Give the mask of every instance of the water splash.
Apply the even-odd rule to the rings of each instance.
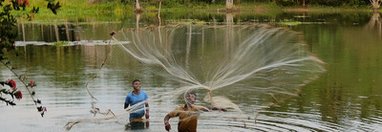
[[[268,106],[280,101],[284,96],[297,95],[300,87],[308,83],[318,77],[319,73],[325,71],[322,66],[323,62],[306,51],[303,41],[299,38],[299,34],[283,28],[275,28],[264,26],[233,27],[229,29],[222,28],[189,26],[146,28],[133,30],[127,29],[122,30],[117,33],[114,39],[118,41],[122,41],[131,40],[130,44],[119,44],[123,49],[142,63],[161,66],[175,81],[182,85],[173,92],[168,95],[178,95],[184,93],[189,90],[201,89],[207,90],[209,97],[205,100],[209,102],[214,102],[211,93],[224,96],[230,99],[234,98],[246,97],[259,96],[261,100],[254,100],[254,104],[261,102],[260,107],[265,105]],[[204,51],[193,51],[192,45],[200,46],[202,44]],[[214,32],[215,36],[207,38],[204,36],[204,32]],[[209,43],[209,39],[217,39],[216,43]],[[224,102],[220,101],[220,105],[223,106]],[[180,41],[182,37],[186,42]],[[226,103],[232,103],[229,99]]]

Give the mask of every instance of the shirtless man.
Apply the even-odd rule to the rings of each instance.
[[[198,116],[201,111],[209,111],[211,110],[206,107],[197,105],[194,104],[196,100],[196,94],[192,92],[187,92],[186,95],[186,104],[181,105],[177,107],[174,111],[172,111],[165,116],[164,121],[165,128],[168,132],[171,128],[171,126],[169,123],[170,118],[177,117],[179,117],[178,130],[178,132],[196,132],[197,130],[197,120]],[[225,109],[212,108],[213,110],[217,110],[226,111]]]

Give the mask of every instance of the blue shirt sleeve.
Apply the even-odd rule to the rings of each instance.
[[[131,103],[129,97],[129,95],[127,95],[125,99],[124,108],[125,110]]]

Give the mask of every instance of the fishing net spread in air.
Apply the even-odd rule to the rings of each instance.
[[[154,27],[131,29],[122,29],[113,37],[114,41],[128,42],[130,43],[119,43],[121,49],[143,64],[151,66],[160,66],[167,74],[161,74],[179,84],[174,91],[169,91],[164,95],[151,97],[150,100],[172,99],[191,90],[196,91],[205,96],[204,101],[214,106],[218,107],[231,108],[238,111],[241,109],[237,104],[244,100],[247,103],[240,106],[247,106],[259,109],[277,104],[286,97],[298,95],[299,89],[319,76],[324,70],[322,61],[313,55],[307,50],[301,34],[282,28],[254,25],[256,26],[229,26],[231,27],[180,25],[176,26]]]

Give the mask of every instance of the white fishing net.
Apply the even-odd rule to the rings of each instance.
[[[172,79],[180,85],[175,91],[168,92],[167,94],[172,96],[163,96],[153,97],[150,99],[168,99],[175,98],[189,90],[199,90],[202,95],[207,95],[204,101],[220,107],[231,107],[238,110],[240,108],[234,104],[240,103],[240,100],[244,100],[252,107],[261,108],[270,106],[276,104],[286,97],[293,95],[298,95],[299,88],[318,77],[319,73],[325,71],[323,67],[323,62],[308,52],[305,46],[300,34],[286,29],[255,25],[253,26],[232,26],[228,27],[183,25],[183,26],[152,27],[135,29],[122,29],[112,38],[116,41],[130,41],[130,43],[120,43],[121,48],[142,63],[149,65],[162,67],[168,74],[164,76]]]
[[[155,67],[160,67],[165,70],[165,74],[160,72],[156,73],[164,76],[177,84],[175,90],[164,92],[159,95],[150,96],[150,101],[154,102],[162,100],[168,100],[177,99],[181,95],[191,90],[196,91],[204,98],[198,98],[215,108],[221,108],[247,114],[271,106],[276,105],[284,99],[288,97],[298,95],[301,87],[318,77],[324,70],[322,61],[311,54],[307,50],[301,37],[298,33],[282,28],[276,28],[262,25],[244,26],[205,26],[179,25],[177,26],[151,27],[132,29],[122,29],[114,34],[111,41],[119,46],[120,52],[124,52],[136,59],[144,65]],[[110,121],[125,124],[125,122],[118,118],[125,116],[129,113],[145,109],[143,102],[129,107],[124,113],[115,113],[111,110],[101,110],[95,106],[96,99],[91,93],[87,85],[86,88],[93,101],[91,112],[94,114],[95,118],[87,118],[70,121],[65,127],[68,131],[76,124],[82,122],[91,122]],[[105,115],[96,117],[97,114]],[[113,54],[118,54],[116,50]],[[106,61],[100,65],[102,67]]]

